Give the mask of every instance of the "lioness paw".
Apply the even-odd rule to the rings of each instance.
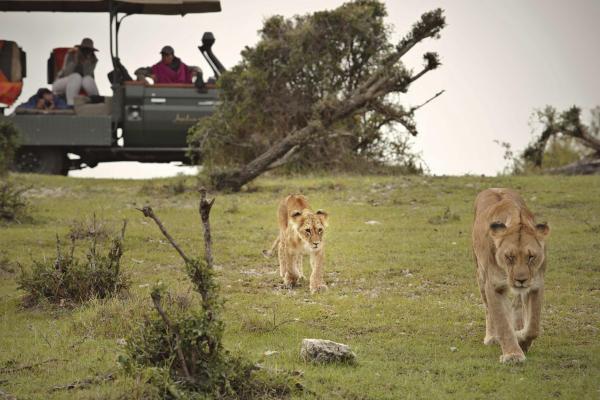
[[[527,340],[527,336],[525,330],[523,329],[519,330],[518,329],[515,333],[516,337],[519,342],[523,342],[523,341]]]
[[[483,341],[484,345],[490,345],[498,343],[496,336],[486,335]]]
[[[503,363],[520,363],[525,361],[526,359],[525,355],[522,353],[511,353],[507,354],[504,354],[500,356],[500,362]]]
[[[322,284],[318,285],[311,287],[310,292],[311,290],[311,294],[314,294],[319,292],[323,292],[327,290],[328,288],[326,284]]]

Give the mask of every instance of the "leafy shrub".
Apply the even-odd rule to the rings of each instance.
[[[316,104],[345,98],[367,80],[397,48],[391,41],[392,28],[383,22],[387,14],[386,7],[382,2],[374,0],[359,0],[346,3],[334,9],[288,18],[277,15],[264,20],[257,45],[247,46],[241,53],[242,61],[220,77],[221,103],[212,116],[202,119],[189,131],[188,140],[193,148],[200,148],[205,173],[225,173],[231,169],[246,164],[313,118]],[[333,127],[338,133],[324,132],[316,136],[291,159],[288,168],[294,171],[333,169],[360,171],[354,165],[361,160],[365,166],[389,161],[415,168],[407,136],[417,134],[414,121],[402,121],[401,115],[407,116],[411,111],[402,107],[396,97],[388,96],[387,100],[367,105],[361,113],[347,116]],[[389,76],[407,77],[411,73],[399,63],[387,71]]]
[[[8,179],[0,179],[0,220],[6,222],[19,222],[25,217],[28,203],[23,193],[29,189],[28,187],[21,186]]]
[[[265,399],[286,397],[300,387],[289,374],[264,370],[248,360],[232,355],[224,349],[222,341],[224,325],[220,317],[222,305],[218,295],[218,287],[214,278],[210,233],[208,217],[213,202],[207,202],[203,191],[200,210],[205,231],[205,259],[188,257],[169,234],[149,206],[140,211],[156,222],[162,232],[185,261],[185,270],[200,298],[201,307],[195,305],[193,300],[182,302],[174,301],[172,297],[166,296],[164,288],[158,285],[153,288],[151,297],[157,312],[147,315],[145,319],[127,340],[126,354],[120,356],[119,361],[127,373],[155,386],[163,399]]]
[[[19,288],[27,292],[26,304],[31,305],[44,301],[61,304],[70,303],[80,303],[93,298],[106,298],[114,295],[129,287],[129,279],[121,270],[120,262],[123,251],[123,241],[126,223],[124,223],[120,235],[112,238],[111,243],[106,255],[100,253],[97,248],[97,239],[94,235],[89,241],[89,247],[84,259],[77,258],[74,254],[76,240],[71,240],[71,246],[68,254],[64,254],[60,241],[57,236],[57,255],[55,260],[51,261],[46,259],[34,260],[30,270],[21,267],[21,274],[17,280]]]
[[[5,176],[13,162],[17,150],[19,145],[19,134],[17,130],[11,122],[4,120],[0,122],[0,177]]]

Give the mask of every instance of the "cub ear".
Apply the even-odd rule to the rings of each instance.
[[[292,219],[296,219],[298,217],[302,215],[302,212],[298,210],[295,210],[290,212],[290,216]]]
[[[506,231],[507,228],[505,224],[501,222],[497,221],[490,224],[490,229],[492,237],[493,236],[498,236],[502,234]]]
[[[544,223],[540,223],[536,224],[535,228],[537,233],[543,238],[545,238],[550,232],[550,228],[546,222],[542,222]]]
[[[316,211],[316,215],[318,216],[321,221],[321,222],[326,228],[328,225],[328,213],[321,209],[320,209]]]

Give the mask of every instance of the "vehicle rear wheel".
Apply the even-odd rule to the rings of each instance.
[[[65,151],[59,148],[47,147],[23,147],[17,153],[15,158],[14,169],[18,172],[63,175],[68,175],[69,165],[69,161]]]

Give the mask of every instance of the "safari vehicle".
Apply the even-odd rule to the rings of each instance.
[[[137,14],[183,15],[187,13],[217,12],[222,9],[219,0],[68,0],[56,1],[34,0],[0,0],[0,12],[21,11],[81,12],[100,12],[109,14],[110,48],[113,70],[108,74],[113,96],[100,97],[95,105],[76,100],[74,109],[45,112],[34,110],[24,113],[17,111],[5,116],[1,112],[0,117],[13,122],[21,133],[21,147],[16,159],[15,166],[16,171],[66,175],[70,170],[96,166],[99,162],[120,161],[161,162],[179,161],[187,164],[191,162],[186,137],[188,129],[201,118],[213,113],[218,101],[218,92],[215,82],[225,69],[210,49],[216,38],[209,32],[204,33],[199,49],[215,75],[203,84],[156,84],[133,80],[119,58],[118,34],[121,23],[126,16]],[[0,40],[0,101],[7,105],[19,96],[26,71],[25,54],[15,43]],[[61,67],[66,48],[54,49],[48,61],[48,84],[52,83]]]

